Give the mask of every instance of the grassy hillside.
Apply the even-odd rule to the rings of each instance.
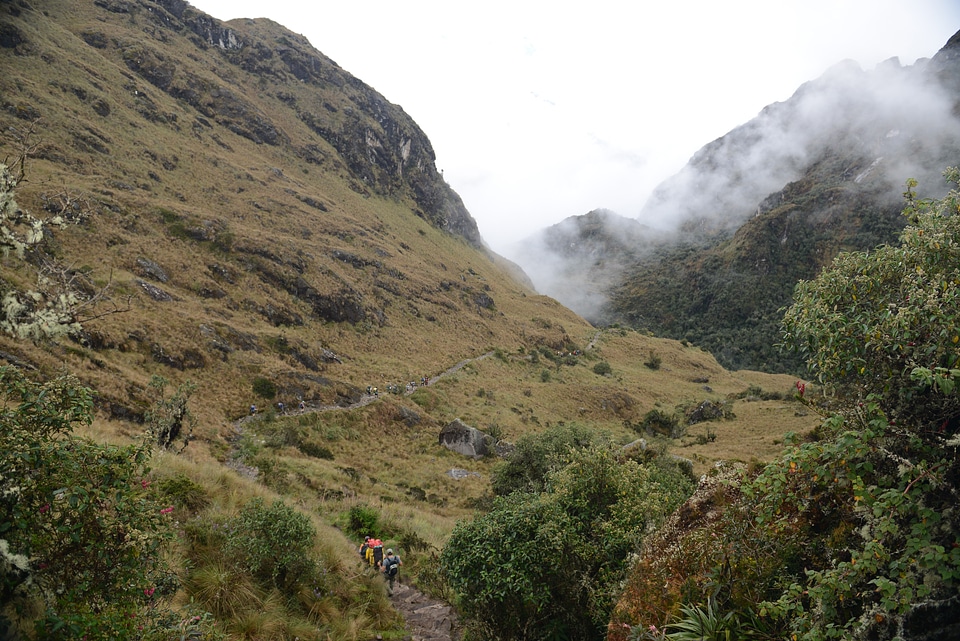
[[[358,638],[398,626],[378,586],[354,564],[350,513],[371,509],[394,544],[410,555],[407,572],[429,584],[431,553],[442,546],[457,519],[468,518],[489,494],[491,460],[468,459],[438,446],[438,431],[455,417],[509,442],[554,424],[577,423],[611,432],[624,444],[642,436],[705,470],[717,459],[769,459],[787,431],[806,431],[816,422],[790,400],[794,377],[724,371],[710,355],[693,346],[620,329],[599,331],[554,300],[534,293],[514,266],[484,249],[472,219],[436,170],[428,139],[402,111],[287,30],[266,20],[218,22],[175,0],[52,0],[40,3],[6,3],[1,7],[0,158],[25,174],[15,190],[19,207],[37,217],[64,216],[73,224],[49,228],[42,242],[20,259],[13,252],[0,259],[0,292],[35,307],[62,290],[79,296],[82,331],[36,341],[0,334],[0,358],[40,381],[68,372],[94,391],[94,421],[77,432],[98,442],[124,444],[139,438],[158,399],[152,377],[167,379],[167,397],[181,384],[197,385],[187,406],[196,420],[191,443],[179,454],[159,452],[150,476],[176,508],[178,546],[171,558],[181,583],[164,601],[185,609],[192,599],[216,615],[233,638],[274,638],[324,628],[331,638]],[[319,529],[315,551],[335,584],[300,629],[270,593],[256,588],[233,603],[215,596],[239,577],[210,573],[223,562],[214,532],[257,496],[295,506]],[[728,418],[657,436],[643,425],[651,410],[677,418],[706,399],[726,406]],[[387,390],[428,376],[431,385],[406,395]],[[276,402],[295,409],[302,399],[306,410],[276,415]],[[447,473],[454,467],[470,473],[457,480]]]

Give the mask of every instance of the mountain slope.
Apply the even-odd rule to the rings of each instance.
[[[88,294],[105,288],[108,295],[89,315],[121,310],[86,324],[81,345],[44,351],[5,338],[4,350],[40,367],[48,356],[84,370],[103,395],[104,407],[121,415],[142,413],[143,387],[150,374],[218,380],[216,393],[217,422],[242,412],[248,403],[250,380],[258,375],[282,378],[284,395],[326,402],[353,397],[369,383],[413,379],[435,367],[433,360],[454,361],[522,333],[561,345],[564,338],[529,325],[531,317],[548,313],[576,326],[583,322],[509,278],[484,249],[473,219],[435,169],[430,141],[403,111],[323,57],[298,36],[266,20],[223,25],[180,2],[97,2],[44,2],[44,10],[5,4],[2,94],[3,156],[14,161],[24,147],[31,147],[17,196],[21,208],[39,215],[65,208],[83,222],[50,237],[53,271],[69,272]],[[9,258],[4,262],[5,291],[35,289],[36,268]],[[369,352],[386,355],[374,377],[362,355]],[[423,350],[423,336],[444,337],[434,348]],[[135,389],[141,407],[123,407]]]
[[[605,303],[591,309],[575,305],[578,299],[556,292],[557,298],[598,323],[625,322],[668,336],[693,341],[711,351],[726,367],[792,371],[800,364],[776,352],[778,309],[789,303],[795,281],[811,277],[840,250],[868,249],[894,239],[903,222],[899,217],[905,180],[917,178],[922,196],[939,196],[947,189],[939,173],[960,156],[960,95],[957,91],[957,40],[956,36],[932,59],[904,68],[894,59],[867,73],[851,62],[840,63],[817,80],[804,84],[789,100],[766,107],[756,118],[699,150],[681,172],[658,186],[638,218],[673,232],[634,246],[635,262],[622,272],[598,274],[602,267],[587,267],[574,288],[589,288],[592,283],[615,283],[592,297]],[[570,232],[562,244],[574,248],[583,239]],[[561,265],[572,263],[570,256],[555,252],[553,258]],[[622,251],[613,244],[606,251],[615,254]]]
[[[402,552],[405,576],[435,577],[435,555],[457,522],[489,504],[493,457],[469,458],[440,446],[438,433],[457,418],[509,443],[551,426],[573,423],[610,433],[619,444],[649,438],[652,455],[673,449],[701,473],[716,461],[773,458],[787,432],[807,432],[817,420],[792,402],[793,377],[727,371],[696,347],[623,329],[600,331],[555,300],[535,293],[517,267],[486,250],[469,213],[436,171],[428,139],[404,112],[283,27],[260,19],[223,24],[176,0],[50,0],[0,3],[0,156],[20,179],[14,194],[20,208],[0,224],[0,244],[11,250],[6,233],[36,241],[20,258],[15,250],[0,256],[0,360],[42,380],[71,373],[94,392],[93,424],[76,426],[80,437],[126,445],[142,437],[151,412],[167,412],[155,376],[169,381],[165,396],[197,386],[186,407],[196,419],[190,444],[177,454],[159,449],[134,489],[158,493],[177,528],[171,580],[132,607],[157,615],[165,608],[205,608],[216,616],[205,624],[240,638],[354,638],[397,635],[400,628],[377,579],[357,571],[356,549],[349,539],[374,526]],[[255,589],[222,567],[234,565],[222,528],[257,498],[293,506],[319,528],[314,547],[325,573],[296,599],[280,604],[271,589]],[[686,413],[706,403],[729,410],[723,422],[687,426]],[[66,299],[82,326],[32,323]],[[650,414],[676,422],[669,438],[644,427]],[[30,215],[49,219],[43,234],[31,234]],[[355,512],[379,520],[355,525]],[[0,628],[14,611],[0,608]]]

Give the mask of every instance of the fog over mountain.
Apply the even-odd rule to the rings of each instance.
[[[623,282],[624,275],[639,259],[678,243],[704,247],[729,236],[777,199],[777,194],[828,160],[837,166],[831,173],[850,190],[869,190],[880,206],[899,202],[907,178],[919,179],[921,195],[939,195],[947,189],[940,175],[945,165],[956,164],[960,140],[957,58],[958,39],[955,35],[935,57],[905,67],[894,57],[868,71],[852,61],[841,61],[821,76],[799,87],[790,99],[765,107],[755,118],[701,148],[680,172],[659,185],[635,219],[624,219],[611,212],[569,219],[517,244],[508,255],[530,274],[537,288],[595,322],[615,321],[608,308],[610,290]]]

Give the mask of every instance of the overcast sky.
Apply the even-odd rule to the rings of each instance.
[[[565,218],[603,207],[634,218],[656,184],[679,170],[698,148],[754,117],[766,105],[789,98],[799,86],[844,59],[854,59],[866,70],[893,56],[905,65],[935,54],[960,27],[960,0],[597,0],[579,3],[535,0],[336,0],[190,0],[195,7],[221,20],[267,17],[308,38],[313,46],[406,111],[427,134],[437,155],[437,165],[479,224],[482,236],[493,249],[509,256],[511,243]]]

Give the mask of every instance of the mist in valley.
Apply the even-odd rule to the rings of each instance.
[[[618,285],[628,271],[652,252],[679,242],[695,244],[728,235],[763,210],[761,204],[778,203],[778,194],[790,183],[800,180],[820,163],[836,163],[832,168],[848,188],[871,191],[878,203],[901,200],[907,178],[918,179],[920,196],[940,197],[948,188],[941,175],[946,166],[954,163],[960,140],[956,73],[948,49],[931,58],[904,67],[895,57],[867,71],[851,60],[838,63],[820,77],[802,85],[788,100],[766,106],[755,118],[701,148],[677,174],[658,185],[641,210],[631,217],[607,210],[595,210],[583,216],[572,216],[513,245],[505,255],[525,269],[540,293],[552,296],[592,322],[605,322],[610,288]],[[826,211],[808,215],[838,216],[844,212]]]

